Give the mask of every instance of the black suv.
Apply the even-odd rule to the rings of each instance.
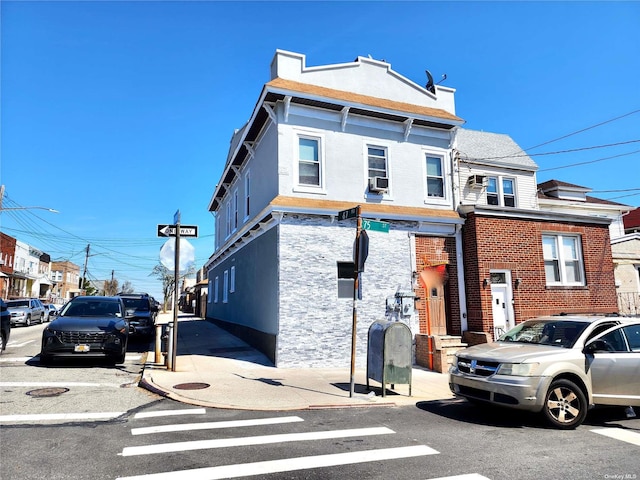
[[[126,319],[129,324],[129,328],[131,336],[152,337],[154,334],[155,324],[158,308],[152,297],[145,293],[119,293],[118,296],[124,301]]]

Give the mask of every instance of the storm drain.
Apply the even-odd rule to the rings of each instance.
[[[55,387],[45,388],[37,389],[26,392],[27,395],[34,397],[54,397],[60,395],[69,391],[69,388]]]
[[[189,383],[185,383],[174,385],[174,387],[173,388],[181,390],[195,390],[204,389],[210,387],[210,384],[199,382],[191,382]]]

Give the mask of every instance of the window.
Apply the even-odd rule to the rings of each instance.
[[[219,278],[220,277],[216,276],[214,282],[214,292],[213,290],[214,298],[214,303],[218,303],[219,297]]]
[[[489,177],[486,191],[487,199],[487,203],[490,205],[512,207],[516,207],[515,194],[515,180],[510,178],[494,177]]]
[[[546,235],[542,237],[546,280],[547,284],[568,285],[584,285],[582,256],[580,246],[580,237],[569,235]]]
[[[372,179],[375,177],[381,177],[388,178],[387,169],[387,152],[386,148],[382,147],[368,146],[367,150],[368,160],[368,178]]]
[[[233,228],[234,232],[238,227],[239,221],[239,200],[238,191],[236,190],[234,191],[233,202]]]
[[[207,303],[212,303],[213,299],[213,292],[214,292],[212,280],[210,279],[208,279],[208,290],[209,294],[207,296]]]
[[[298,152],[298,159],[299,163],[298,174],[298,181],[300,185],[321,187],[321,182],[320,147],[320,143],[318,139],[307,137],[299,137]]]
[[[224,273],[223,286],[223,295],[222,299],[223,303],[227,303],[228,302],[228,298],[229,278],[229,271],[225,269]]]
[[[236,279],[235,272],[235,266],[232,266],[230,270],[230,287],[229,289],[230,293],[234,293],[235,291],[235,277]]]
[[[226,208],[226,237],[228,237],[231,233],[231,203],[227,201]]]
[[[245,218],[248,218],[250,214],[250,174],[251,173],[247,172],[245,178],[245,188],[244,195],[245,193],[244,204],[244,212]]]
[[[430,197],[444,198],[444,185],[443,162],[443,158],[434,156],[428,155],[426,157],[426,170],[427,196]]]

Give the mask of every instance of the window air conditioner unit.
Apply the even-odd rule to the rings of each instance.
[[[474,189],[481,189],[487,186],[487,176],[483,175],[471,175],[468,180],[469,186]]]
[[[369,179],[369,190],[372,192],[376,192],[380,193],[387,192],[388,188],[388,177],[374,177]]]

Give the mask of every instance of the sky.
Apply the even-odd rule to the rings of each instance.
[[[55,209],[59,214],[38,208],[1,211],[0,230],[49,254],[53,260],[69,260],[86,269],[90,280],[116,279],[162,299],[161,283],[151,275],[166,239],[157,236],[157,225],[170,224],[179,209],[182,225],[198,225],[199,237],[188,239],[195,250],[195,268],[201,267],[213,252],[214,218],[206,209],[224,167],[232,133],[247,121],[270,74],[270,63],[277,49],[305,54],[307,66],[347,63],[366,55],[389,63],[394,71],[424,86],[428,69],[441,84],[455,89],[456,114],[464,119],[466,128],[510,135],[538,165],[537,182],[555,179],[591,188],[590,195],[633,206],[640,203],[640,2],[437,2],[363,1],[353,2],[79,1],[0,2],[0,183],[6,187],[2,208],[41,207]]]

